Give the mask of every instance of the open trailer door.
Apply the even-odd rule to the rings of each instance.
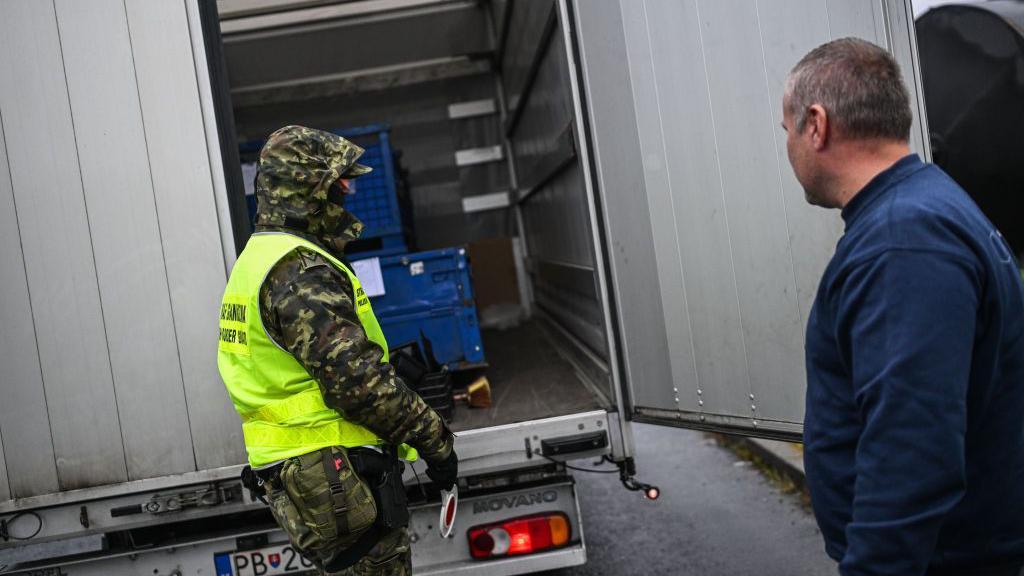
[[[787,73],[806,52],[831,39],[855,35],[889,48],[903,68],[915,115],[911,147],[925,158],[929,157],[910,0],[808,0],[721,2],[707,0],[621,1],[563,2],[573,28],[591,177],[600,225],[599,245],[608,274],[608,307],[613,314],[620,370],[615,374],[627,416],[637,421],[798,440],[804,415],[804,328],[820,277],[842,231],[840,214],[809,207],[787,161],[784,131],[780,128],[783,85]]]
[[[496,49],[505,114],[504,127],[515,178],[515,203],[532,298],[532,313],[546,329],[550,341],[574,367],[577,374],[601,399],[604,406],[611,407],[619,404],[616,345],[607,288],[607,274],[600,233],[600,208],[594,194],[578,62],[572,31],[572,7],[566,1],[504,0],[491,3],[498,37]]]

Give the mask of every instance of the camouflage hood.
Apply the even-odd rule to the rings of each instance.
[[[260,153],[256,186],[257,210],[256,225],[264,229],[284,229],[314,238],[325,247],[340,254],[346,243],[359,237],[364,225],[343,207],[344,195],[334,184],[341,178],[354,178],[369,172],[371,168],[355,163],[363,153],[362,148],[337,135],[328,132],[297,126],[287,126],[272,133]]]

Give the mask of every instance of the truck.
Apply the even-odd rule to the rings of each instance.
[[[631,425],[636,422],[799,441],[803,417],[803,331],[818,279],[842,230],[839,216],[809,207],[788,165],[780,115],[784,76],[805,52],[830,39],[856,35],[888,48],[901,65],[916,114],[911,147],[928,159],[929,148],[910,0],[359,0],[8,0],[0,5],[0,483],[0,574],[55,575],[263,576],[311,571],[238,478],[245,459],[240,423],[216,370],[217,313],[225,280],[250,231],[237,145],[291,122],[329,129],[371,120],[388,122],[408,173],[418,240],[427,247],[466,242],[492,235],[514,235],[528,322],[486,340],[494,402],[490,409],[457,408],[454,418],[462,497],[452,539],[438,535],[439,500],[416,463],[406,468],[415,573],[513,575],[580,565],[587,556],[579,502],[568,460],[618,469],[624,487],[655,498],[658,490],[639,481]],[[477,535],[538,529],[543,537],[504,546]]]

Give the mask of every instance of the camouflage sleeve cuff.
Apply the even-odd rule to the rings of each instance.
[[[454,436],[445,424],[444,424],[441,437],[435,442],[428,446],[421,448],[417,448],[422,458],[428,463],[438,463],[447,460],[454,448]]]

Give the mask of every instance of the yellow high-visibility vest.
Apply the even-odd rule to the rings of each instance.
[[[232,270],[221,304],[218,367],[231,399],[243,422],[243,434],[250,465],[255,468],[331,446],[351,447],[383,444],[382,440],[367,428],[347,421],[335,410],[326,406],[317,381],[296,359],[268,336],[262,322],[259,303],[260,288],[272,267],[283,257],[296,248],[305,247],[321,255],[348,277],[353,290],[356,313],[369,340],[382,349],[382,362],[388,362],[387,342],[357,277],[345,264],[317,245],[294,235],[278,232],[253,234]],[[403,444],[400,451],[403,458],[413,461],[416,457],[415,450]]]

